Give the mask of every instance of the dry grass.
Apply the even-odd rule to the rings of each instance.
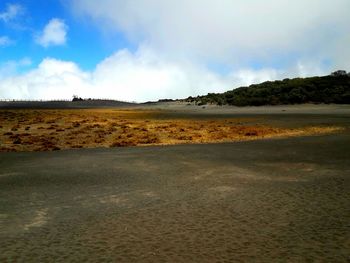
[[[227,142],[287,136],[297,136],[329,133],[339,131],[340,127],[313,127],[290,129],[258,125],[238,118],[234,119],[197,120],[193,119],[178,119],[166,118],[166,112],[152,111],[100,109],[93,110],[0,110],[0,151],[49,151],[73,148],[112,147],[120,147],[142,145],[159,145],[195,143]]]

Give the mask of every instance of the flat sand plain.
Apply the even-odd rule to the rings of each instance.
[[[348,262],[350,258],[350,115],[346,108],[326,110],[320,106],[321,111],[314,109],[310,112],[287,112],[274,109],[268,113],[246,112],[222,112],[217,109],[202,109],[197,112],[172,108],[168,114],[179,119],[193,119],[205,120],[214,116],[218,119],[249,117],[256,125],[268,125],[283,129],[312,126],[343,127],[338,132],[323,135],[291,137],[213,144],[198,144],[140,147],[75,149],[44,152],[0,152],[0,262]]]

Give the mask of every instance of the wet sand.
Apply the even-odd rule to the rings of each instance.
[[[348,262],[350,258],[350,134],[343,133],[332,135],[219,144],[121,148],[105,149],[87,149],[32,153],[0,153],[0,261],[7,262],[265,262]]]

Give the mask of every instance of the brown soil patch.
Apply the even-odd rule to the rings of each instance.
[[[199,143],[228,142],[290,136],[300,136],[331,133],[343,129],[339,127],[321,126],[314,126],[299,128],[281,128],[247,122],[245,119],[239,118],[201,120],[195,119],[175,119],[167,116],[166,111],[148,110],[126,110],[104,109],[92,109],[86,110],[81,109],[77,110],[0,110],[0,151],[51,151],[63,149],[78,148],[109,147],[116,147]]]

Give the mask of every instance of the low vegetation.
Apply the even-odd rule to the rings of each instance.
[[[259,84],[250,85],[249,87],[241,87],[221,94],[210,93],[206,96],[190,97],[185,100],[190,103],[194,103],[198,105],[212,104],[223,105],[248,106],[273,105],[310,103],[323,103],[350,104],[350,74],[343,71],[337,71],[328,76],[318,77],[302,78],[288,79],[273,81],[269,81]]]
[[[190,143],[204,143],[237,141],[286,136],[295,136],[328,133],[337,131],[342,128],[332,127],[306,127],[293,129],[274,127],[258,124],[255,119],[248,118],[216,119],[173,119],[164,111],[160,112],[155,110],[134,110],[96,109],[82,110],[31,110],[0,110],[0,151],[50,151],[75,148],[110,147],[181,144]]]

